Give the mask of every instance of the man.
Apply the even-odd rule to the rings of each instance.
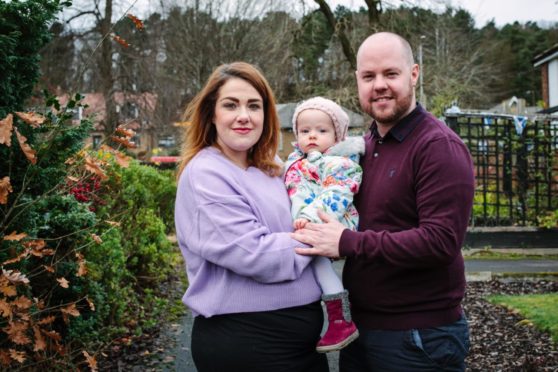
[[[360,216],[358,232],[350,231],[322,212],[323,224],[308,224],[306,228],[295,232],[292,236],[314,248],[296,248],[299,254],[346,258],[343,275],[344,284],[350,294],[353,317],[361,336],[340,353],[340,371],[419,371],[434,370],[462,371],[469,344],[468,326],[461,307],[465,286],[464,264],[461,250],[472,205],[474,189],[473,164],[467,148],[455,133],[416,103],[414,90],[419,74],[419,66],[414,63],[410,44],[399,35],[384,32],[372,35],[364,41],[358,51],[356,76],[361,108],[374,119],[369,132],[365,135],[366,153],[360,160],[364,173],[361,187],[354,201]]]

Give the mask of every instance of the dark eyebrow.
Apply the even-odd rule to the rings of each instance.
[[[234,97],[232,97],[226,96],[228,97],[224,97],[220,98],[220,101],[227,99],[235,102],[239,102],[240,100]],[[253,98],[248,100],[249,103],[258,102],[263,102],[263,100],[259,98]]]

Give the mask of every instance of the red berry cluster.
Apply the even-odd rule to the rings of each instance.
[[[91,206],[90,205],[90,210],[95,211],[94,203],[100,204],[104,204],[104,201],[97,196],[97,194],[101,187],[101,183],[98,177],[93,176],[93,177],[84,180],[77,183],[73,184],[70,190],[70,194],[74,196],[77,201],[82,202],[93,202]]]

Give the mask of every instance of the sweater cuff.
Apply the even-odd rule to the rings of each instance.
[[[339,253],[340,257],[350,257],[354,256],[354,248],[357,244],[358,240],[359,232],[350,230],[351,229],[344,229],[339,241]]]

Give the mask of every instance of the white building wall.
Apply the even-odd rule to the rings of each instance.
[[[548,78],[549,100],[549,107],[553,107],[558,105],[558,59],[553,59],[555,60],[550,61],[548,65]]]

